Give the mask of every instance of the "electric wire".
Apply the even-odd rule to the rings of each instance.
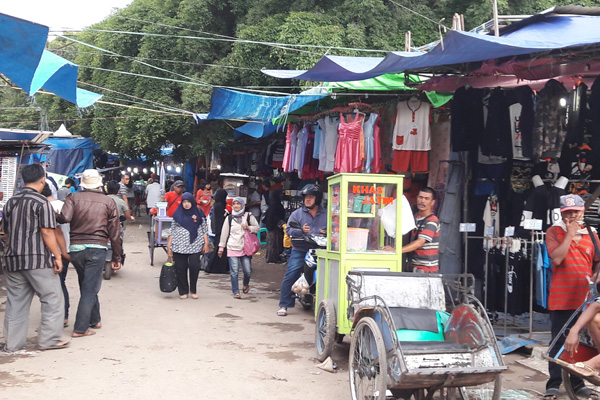
[[[244,39],[211,38],[185,35],[175,35],[141,32],[123,31],[87,28],[84,30],[79,29],[65,30],[61,31],[62,33],[66,32],[75,33],[86,31],[122,34],[144,36],[166,37],[171,38],[196,40],[221,41],[239,43],[254,44],[272,46],[283,48],[282,46],[290,46],[302,48],[329,49],[376,53],[388,53],[393,50],[364,49],[335,46],[299,44],[286,44],[274,42],[267,42]],[[64,37],[64,35],[58,35],[58,37]],[[320,53],[312,53],[315,54],[322,54]]]
[[[436,25],[436,26],[440,26],[443,27],[448,30],[452,30],[451,28],[441,24],[441,21],[435,21],[432,19],[419,13],[419,12],[413,10],[401,4],[400,4],[393,0],[389,0],[391,3],[395,5],[419,16]]]
[[[93,55],[105,57],[114,57],[121,58],[164,62],[168,63],[198,66],[218,67],[223,68],[235,69],[255,71],[259,72],[262,70],[258,68],[242,67],[236,66],[215,64],[205,63],[199,63],[184,61],[161,59],[149,58],[145,57],[133,56],[111,55],[97,52],[92,52],[80,51],[56,49],[47,49],[52,52],[57,52],[57,51],[66,53],[79,54]]]

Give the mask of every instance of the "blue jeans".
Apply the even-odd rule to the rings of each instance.
[[[306,255],[306,251],[293,248],[287,264],[287,269],[282,282],[279,305],[279,307],[292,308],[295,306],[295,299],[294,294],[291,289],[293,285],[300,277],[303,272],[304,266],[304,260]]]
[[[252,270],[251,267],[251,257],[247,256],[242,256],[240,257],[228,257],[229,264],[230,268],[230,272],[232,291],[233,294],[239,293],[239,272],[240,262],[243,270],[243,285],[248,286],[249,284]]]
[[[90,325],[94,325],[101,322],[100,307],[98,296],[101,287],[103,267],[105,263],[106,249],[87,248],[82,251],[70,253],[71,259],[78,275],[80,291],[80,297],[74,327],[74,333],[86,333]]]

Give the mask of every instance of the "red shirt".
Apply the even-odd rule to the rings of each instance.
[[[177,208],[181,202],[182,200],[182,194],[178,194],[174,191],[172,191],[165,194],[165,201],[168,203],[166,212],[168,217],[172,217]]]
[[[211,202],[212,196],[210,191],[208,191],[198,190],[196,197],[196,201],[197,205],[203,212],[205,216],[208,216],[211,208]]]
[[[553,273],[548,303],[548,310],[575,310],[584,302],[589,289],[588,279],[592,279],[592,264],[598,262],[598,254],[596,254],[590,235],[581,235],[579,242],[571,241],[567,254],[561,264],[557,265],[553,265]],[[546,242],[548,253],[550,256],[563,241],[566,235],[566,231],[561,227],[557,226],[553,226],[548,229],[546,236]]]

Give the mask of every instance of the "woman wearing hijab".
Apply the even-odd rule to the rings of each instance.
[[[167,247],[168,256],[173,258],[177,275],[178,289],[180,295],[180,299],[187,299],[190,292],[193,299],[198,299],[197,290],[197,284],[200,267],[200,257],[202,252],[208,253],[208,234],[205,215],[202,212],[195,204],[195,200],[192,194],[187,192],[182,195],[182,200],[174,214],[170,234],[168,238]],[[188,270],[189,272],[189,283],[188,280]]]
[[[227,191],[223,189],[219,189],[215,192],[211,218],[211,229],[214,236],[215,249],[214,250],[210,257],[208,265],[206,268],[206,272],[212,273],[225,274],[229,273],[229,265],[226,252],[225,253],[225,257],[218,257],[218,246],[220,240],[222,229],[226,216],[229,214],[226,209]]]
[[[245,211],[245,202],[243,198],[239,197],[234,197],[232,204],[232,213],[224,222],[219,243],[218,255],[221,259],[225,248],[227,249],[227,256],[229,263],[233,297],[237,299],[241,298],[239,291],[239,269],[241,264],[243,271],[243,292],[248,293],[250,288],[249,283],[251,275],[251,255],[244,254],[244,234],[247,229],[253,233],[257,233],[259,229],[259,225],[255,217],[250,213]]]
[[[270,193],[269,202],[269,207],[266,212],[265,220],[264,220],[267,230],[267,237],[266,260],[269,263],[278,263],[282,262],[280,255],[283,251],[283,233],[282,224],[285,223],[285,210],[282,203],[282,199],[283,189],[276,189]]]

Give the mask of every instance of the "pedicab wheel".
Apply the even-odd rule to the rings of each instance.
[[[334,343],[335,345],[336,329],[336,313],[334,305],[332,304],[330,300],[324,299],[319,305],[316,322],[315,331],[316,356],[319,361],[323,361],[332,354]]]
[[[349,377],[352,400],[363,400],[367,399],[376,400],[385,400],[387,387],[387,360],[384,341],[380,330],[376,322],[371,317],[365,317],[360,320],[355,329],[352,338],[350,350],[349,369]]]
[[[106,261],[105,264],[103,273],[103,277],[105,280],[109,280],[111,279],[112,271],[112,264],[110,261]]]
[[[585,398],[577,395],[576,392],[573,388],[570,379],[572,375],[566,370],[562,368],[562,376],[564,388],[570,400],[580,400]],[[600,387],[594,385],[588,381],[584,381],[585,385],[596,393],[600,393]],[[593,396],[589,398],[594,398]]]

